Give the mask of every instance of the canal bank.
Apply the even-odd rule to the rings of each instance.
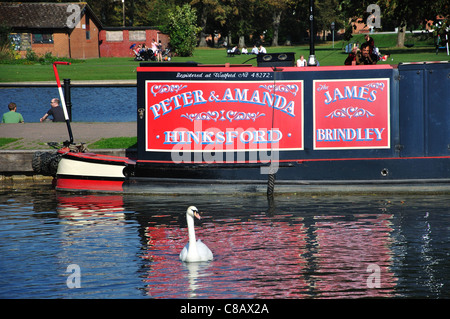
[[[17,178],[21,176],[33,176],[32,159],[36,151],[52,151],[56,150],[47,143],[61,144],[70,138],[69,137],[66,123],[50,123],[0,124],[0,137],[5,138],[19,138],[16,142],[9,143],[0,148],[0,179],[7,179],[12,177]],[[90,144],[95,142],[104,138],[121,137],[135,137],[137,134],[135,122],[95,123],[75,123],[71,122],[71,127],[74,138],[74,143],[83,143]],[[132,156],[134,150],[120,149],[98,149],[90,151],[100,154],[119,156]]]

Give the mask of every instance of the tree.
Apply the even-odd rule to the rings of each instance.
[[[255,12],[258,12],[258,0],[221,0],[223,12],[221,19],[223,28],[221,29],[222,34],[227,35],[229,44],[230,46],[232,43],[231,36],[235,36],[239,37],[238,44],[241,48],[245,46],[245,37],[251,35],[255,29],[254,24],[256,23]]]
[[[9,37],[9,35],[11,32],[11,28],[1,23],[0,26],[0,52],[4,50],[8,50],[11,45],[11,41]]]
[[[383,29],[383,23],[395,25],[398,29],[397,47],[403,47],[404,45],[405,37],[407,29],[411,29],[416,28],[420,25],[425,25],[427,20],[435,20],[438,15],[449,16],[449,7],[448,0],[435,0],[431,1],[415,0],[380,0],[376,2],[379,5],[381,14],[381,26]],[[341,4],[344,12],[348,17],[357,17],[361,18],[361,16],[365,22],[369,14],[366,10],[369,5],[375,1],[371,0],[342,0]]]
[[[289,0],[264,0],[262,5],[270,12],[272,12],[271,19],[272,29],[273,33],[272,42],[271,46],[278,46],[279,32],[281,22],[282,14],[287,11],[290,7],[295,5],[299,1]]]
[[[206,47],[207,45],[206,39],[207,31],[210,28],[209,25],[213,25],[213,23],[208,23],[208,18],[217,16],[220,17],[220,13],[224,10],[221,6],[220,0],[192,0],[190,4],[193,6],[195,6],[200,13],[199,18],[200,26],[201,30],[200,35],[199,47]]]
[[[331,23],[334,22],[337,26],[344,25],[344,23],[341,23],[340,18],[341,15],[340,10],[339,0],[315,0],[315,16],[314,16],[316,23],[317,31],[321,30],[325,33],[327,31],[331,29]]]
[[[170,11],[173,11],[177,5],[181,6],[182,4],[190,2],[187,0],[132,0],[134,3],[134,18],[133,25],[146,26],[153,26],[158,27],[163,33],[168,23],[167,17]],[[125,0],[125,1],[131,1],[129,0]]]
[[[384,17],[393,21],[398,28],[397,47],[404,47],[405,37],[407,29],[412,30],[420,25],[425,25],[428,20],[435,20],[439,14],[448,16],[449,5],[447,0],[420,1],[418,0],[383,0],[382,6],[380,5],[382,12],[385,12]]]
[[[197,36],[201,29],[196,24],[197,19],[196,10],[188,4],[184,4],[182,7],[176,6],[175,10],[169,11],[168,18],[167,30],[171,39],[170,44],[174,53],[180,56],[192,56],[195,47],[197,42]]]

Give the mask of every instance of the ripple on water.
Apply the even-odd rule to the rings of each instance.
[[[219,197],[199,196],[194,199],[184,196],[138,196],[61,194],[49,189],[45,192],[31,189],[0,192],[0,279],[2,286],[0,297],[5,298],[349,298],[372,297],[445,297],[449,283],[448,250],[450,220],[448,216],[449,198],[440,196],[400,197],[391,196],[388,200],[380,197],[286,196],[277,197],[275,209],[268,211],[265,197]],[[186,264],[179,260],[179,254],[187,241],[187,231],[183,214],[192,203],[205,212],[203,220],[196,225],[196,234],[214,252],[214,260],[207,263]],[[72,264],[79,265],[81,272],[81,289],[69,289],[66,280],[70,277],[66,267]],[[372,280],[377,273],[381,279],[381,288],[370,288]]]

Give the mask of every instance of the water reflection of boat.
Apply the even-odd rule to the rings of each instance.
[[[60,218],[69,223],[73,224],[94,223],[94,221],[102,222],[106,223],[111,222],[123,221],[125,217],[124,210],[123,195],[92,195],[66,196],[59,194],[57,198],[58,203],[57,210]]]
[[[138,147],[137,158],[119,157],[114,158],[64,149],[60,151],[56,182],[57,190],[68,190],[170,193],[184,193],[188,188],[190,193],[264,192],[275,185],[277,192],[328,192],[419,191],[448,192],[450,187],[450,157],[448,153],[450,112],[442,103],[450,99],[448,87],[450,63],[428,63],[404,64],[394,67],[387,65],[344,67],[320,67],[301,69],[287,66],[282,68],[242,66],[229,67],[191,64],[143,64],[137,70],[137,103]]]
[[[150,261],[144,281],[149,297],[181,298],[191,297],[226,298],[335,298],[388,297],[394,294],[397,280],[392,271],[391,226],[392,214],[362,214],[335,216],[318,216],[314,219],[294,218],[289,214],[270,217],[263,215],[253,215],[245,220],[226,218],[207,225],[200,235],[209,245],[214,252],[215,259],[207,263],[201,263],[199,267],[184,266],[176,258],[185,236],[185,231],[168,226],[147,227],[145,233],[148,243],[143,258]],[[379,265],[381,286],[377,288],[368,287],[369,266],[374,264]]]
[[[186,202],[192,200],[191,196],[162,196],[86,195],[58,194],[58,213],[64,225],[62,235],[67,244],[61,258],[78,263],[85,259],[73,259],[79,249],[104,264],[102,258],[109,253],[111,266],[119,256],[124,264],[133,263],[140,289],[152,298],[333,298],[398,297],[408,289],[404,281],[422,281],[439,289],[445,280],[445,268],[438,268],[439,260],[444,260],[447,229],[439,213],[432,218],[434,212],[446,212],[442,196],[418,197],[403,197],[395,203],[382,197],[364,196],[307,196],[303,197],[279,198],[277,212],[268,213],[265,199],[260,196],[245,197],[236,205],[234,197],[197,197],[207,207],[212,207],[196,230],[199,238],[205,241],[214,253],[214,260],[198,267],[183,264],[179,259],[179,252],[186,243],[187,229],[180,227]],[[380,287],[369,286],[368,281],[375,268],[380,279]],[[411,272],[417,272],[417,267],[425,269],[421,278],[411,277]],[[440,207],[436,210],[425,214],[430,207]],[[416,259],[423,259],[423,264]]]
[[[320,298],[375,297],[387,296],[393,293],[397,280],[391,269],[393,255],[390,245],[392,241],[391,234],[393,230],[391,226],[392,214],[386,214],[375,215],[371,214],[355,215],[355,220],[338,222],[318,219],[314,226],[317,245],[316,260],[317,273],[314,277],[315,287]],[[374,285],[369,276],[375,276],[379,281],[379,285]],[[326,275],[330,273],[334,274],[332,276]],[[375,271],[370,267],[375,266]]]

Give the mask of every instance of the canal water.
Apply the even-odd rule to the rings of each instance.
[[[266,196],[209,196],[171,195],[159,196],[65,193],[56,191],[49,185],[11,185],[3,183],[0,190],[0,298],[102,298],[164,299],[173,298],[240,298],[311,299],[334,298],[425,298],[440,299],[450,297],[450,199],[448,195],[371,195],[363,196],[341,195],[276,195],[274,205],[269,208]],[[205,215],[196,225],[196,235],[214,252],[214,260],[206,263],[185,264],[179,260],[179,253],[188,240],[184,211],[193,204]]]
[[[137,106],[136,87],[73,87],[71,90],[72,114],[72,121],[77,122],[125,122],[136,121],[136,110]],[[36,87],[0,88],[0,114],[7,112],[9,103],[13,102],[17,104],[17,112],[21,113],[26,123],[38,122],[43,115],[51,108],[50,101],[53,98],[59,98],[58,91],[56,87]]]

